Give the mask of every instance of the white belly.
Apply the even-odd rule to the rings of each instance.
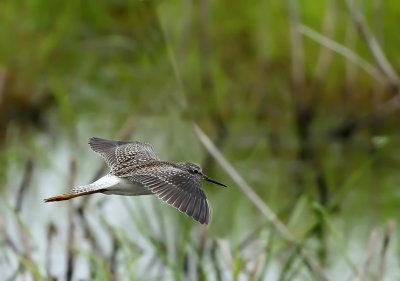
[[[109,195],[123,195],[128,196],[149,195],[154,194],[149,190],[142,185],[138,184],[134,184],[134,183],[126,179],[111,175],[106,175],[108,176],[103,177],[107,179],[108,185],[103,193]]]

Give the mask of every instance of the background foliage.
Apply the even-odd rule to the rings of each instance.
[[[400,63],[398,34],[400,6],[396,0],[322,1],[249,1],[93,1],[3,0],[0,5],[0,190],[2,197],[0,224],[0,271],[7,280],[81,280],[399,280],[399,235],[395,222],[399,215],[400,153],[398,126],[400,86],[398,75]],[[85,141],[92,136],[133,139],[151,142],[163,160],[198,162],[210,176],[230,186],[227,190],[204,184],[212,209],[212,220],[209,227],[202,227],[154,198],[143,197],[129,198],[95,195],[90,198],[64,203],[44,205],[42,199],[65,191],[73,185],[86,183],[105,172],[102,161],[88,149]],[[249,199],[250,193],[215,158],[215,153],[203,148],[201,139],[193,129],[193,122],[202,128],[236,171],[262,200],[262,208]],[[262,211],[263,206],[269,207],[280,222]]]

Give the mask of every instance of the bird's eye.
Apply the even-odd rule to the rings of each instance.
[[[193,173],[196,174],[198,173],[198,170],[192,170]]]

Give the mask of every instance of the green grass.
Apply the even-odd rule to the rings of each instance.
[[[378,85],[373,78],[338,54],[324,57],[327,66],[325,72],[318,73],[316,66],[324,52],[321,45],[304,36],[301,57],[304,80],[299,88],[292,79],[293,51],[302,47],[291,45],[288,5],[293,1],[264,0],[257,3],[217,1],[116,1],[100,3],[74,0],[59,4],[44,0],[18,1],[5,0],[0,3],[0,80],[0,128],[0,191],[3,197],[0,209],[0,268],[6,278],[15,277],[19,280],[29,275],[36,280],[49,280],[62,265],[53,268],[48,276],[46,267],[47,247],[61,255],[71,250],[88,264],[89,280],[322,280],[321,276],[304,256],[306,252],[331,280],[354,279],[366,270],[366,280],[396,280],[400,272],[389,268],[388,261],[399,262],[396,228],[390,236],[382,279],[378,274],[384,225],[399,214],[398,197],[400,154],[397,110],[383,118],[356,128],[347,135],[333,134],[340,125],[375,111],[396,94],[389,85]],[[68,246],[64,234],[68,232],[66,204],[42,205],[43,194],[55,189],[54,174],[67,186],[69,157],[75,158],[78,166],[76,183],[89,180],[101,161],[93,154],[88,158],[87,138],[95,135],[113,139],[127,120],[134,120],[135,128],[129,130],[128,138],[151,142],[162,159],[199,162],[206,174],[228,185],[227,190],[204,184],[213,211],[210,227],[203,228],[182,214],[160,202],[127,197],[118,203],[106,197],[99,205],[95,198],[83,204],[84,216],[96,219],[83,222],[73,213],[75,242]],[[333,32],[330,38],[348,47],[379,69],[366,43],[358,33],[344,3],[299,1],[299,22],[323,33],[327,15],[331,16]],[[385,1],[377,8],[375,1],[369,0],[359,4],[369,26],[395,70],[399,69],[397,25],[400,7],[396,0]],[[202,146],[192,128],[192,121],[203,129],[233,166],[290,231],[294,241],[287,241],[259,211]],[[33,158],[33,177],[27,185],[22,212],[16,212],[14,204],[28,158]],[[376,229],[380,230],[369,268],[363,268],[369,236]],[[57,233],[52,244],[43,243],[41,235],[51,222],[55,222]],[[114,208],[128,217],[121,225],[104,214],[106,208]],[[95,234],[92,238],[82,235],[85,227]],[[33,246],[29,256],[22,242]],[[112,263],[116,264],[115,272],[111,272]],[[10,241],[19,247],[15,251]]]

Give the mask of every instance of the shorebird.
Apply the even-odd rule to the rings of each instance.
[[[103,158],[110,168],[110,172],[105,176],[90,184],[72,188],[71,192],[67,194],[63,194],[45,199],[44,202],[49,202],[67,200],[77,197],[97,193],[102,193],[108,195],[123,195],[128,196],[151,195],[155,195],[163,201],[174,207],[202,224],[208,224],[210,216],[210,208],[205,194],[202,187],[201,180],[205,180],[221,186],[227,187],[223,184],[218,182],[203,174],[201,168],[196,164],[185,162],[174,163],[160,160],[155,153],[151,144],[137,141],[115,141],[94,137],[89,139],[89,144],[92,150],[97,153]]]

